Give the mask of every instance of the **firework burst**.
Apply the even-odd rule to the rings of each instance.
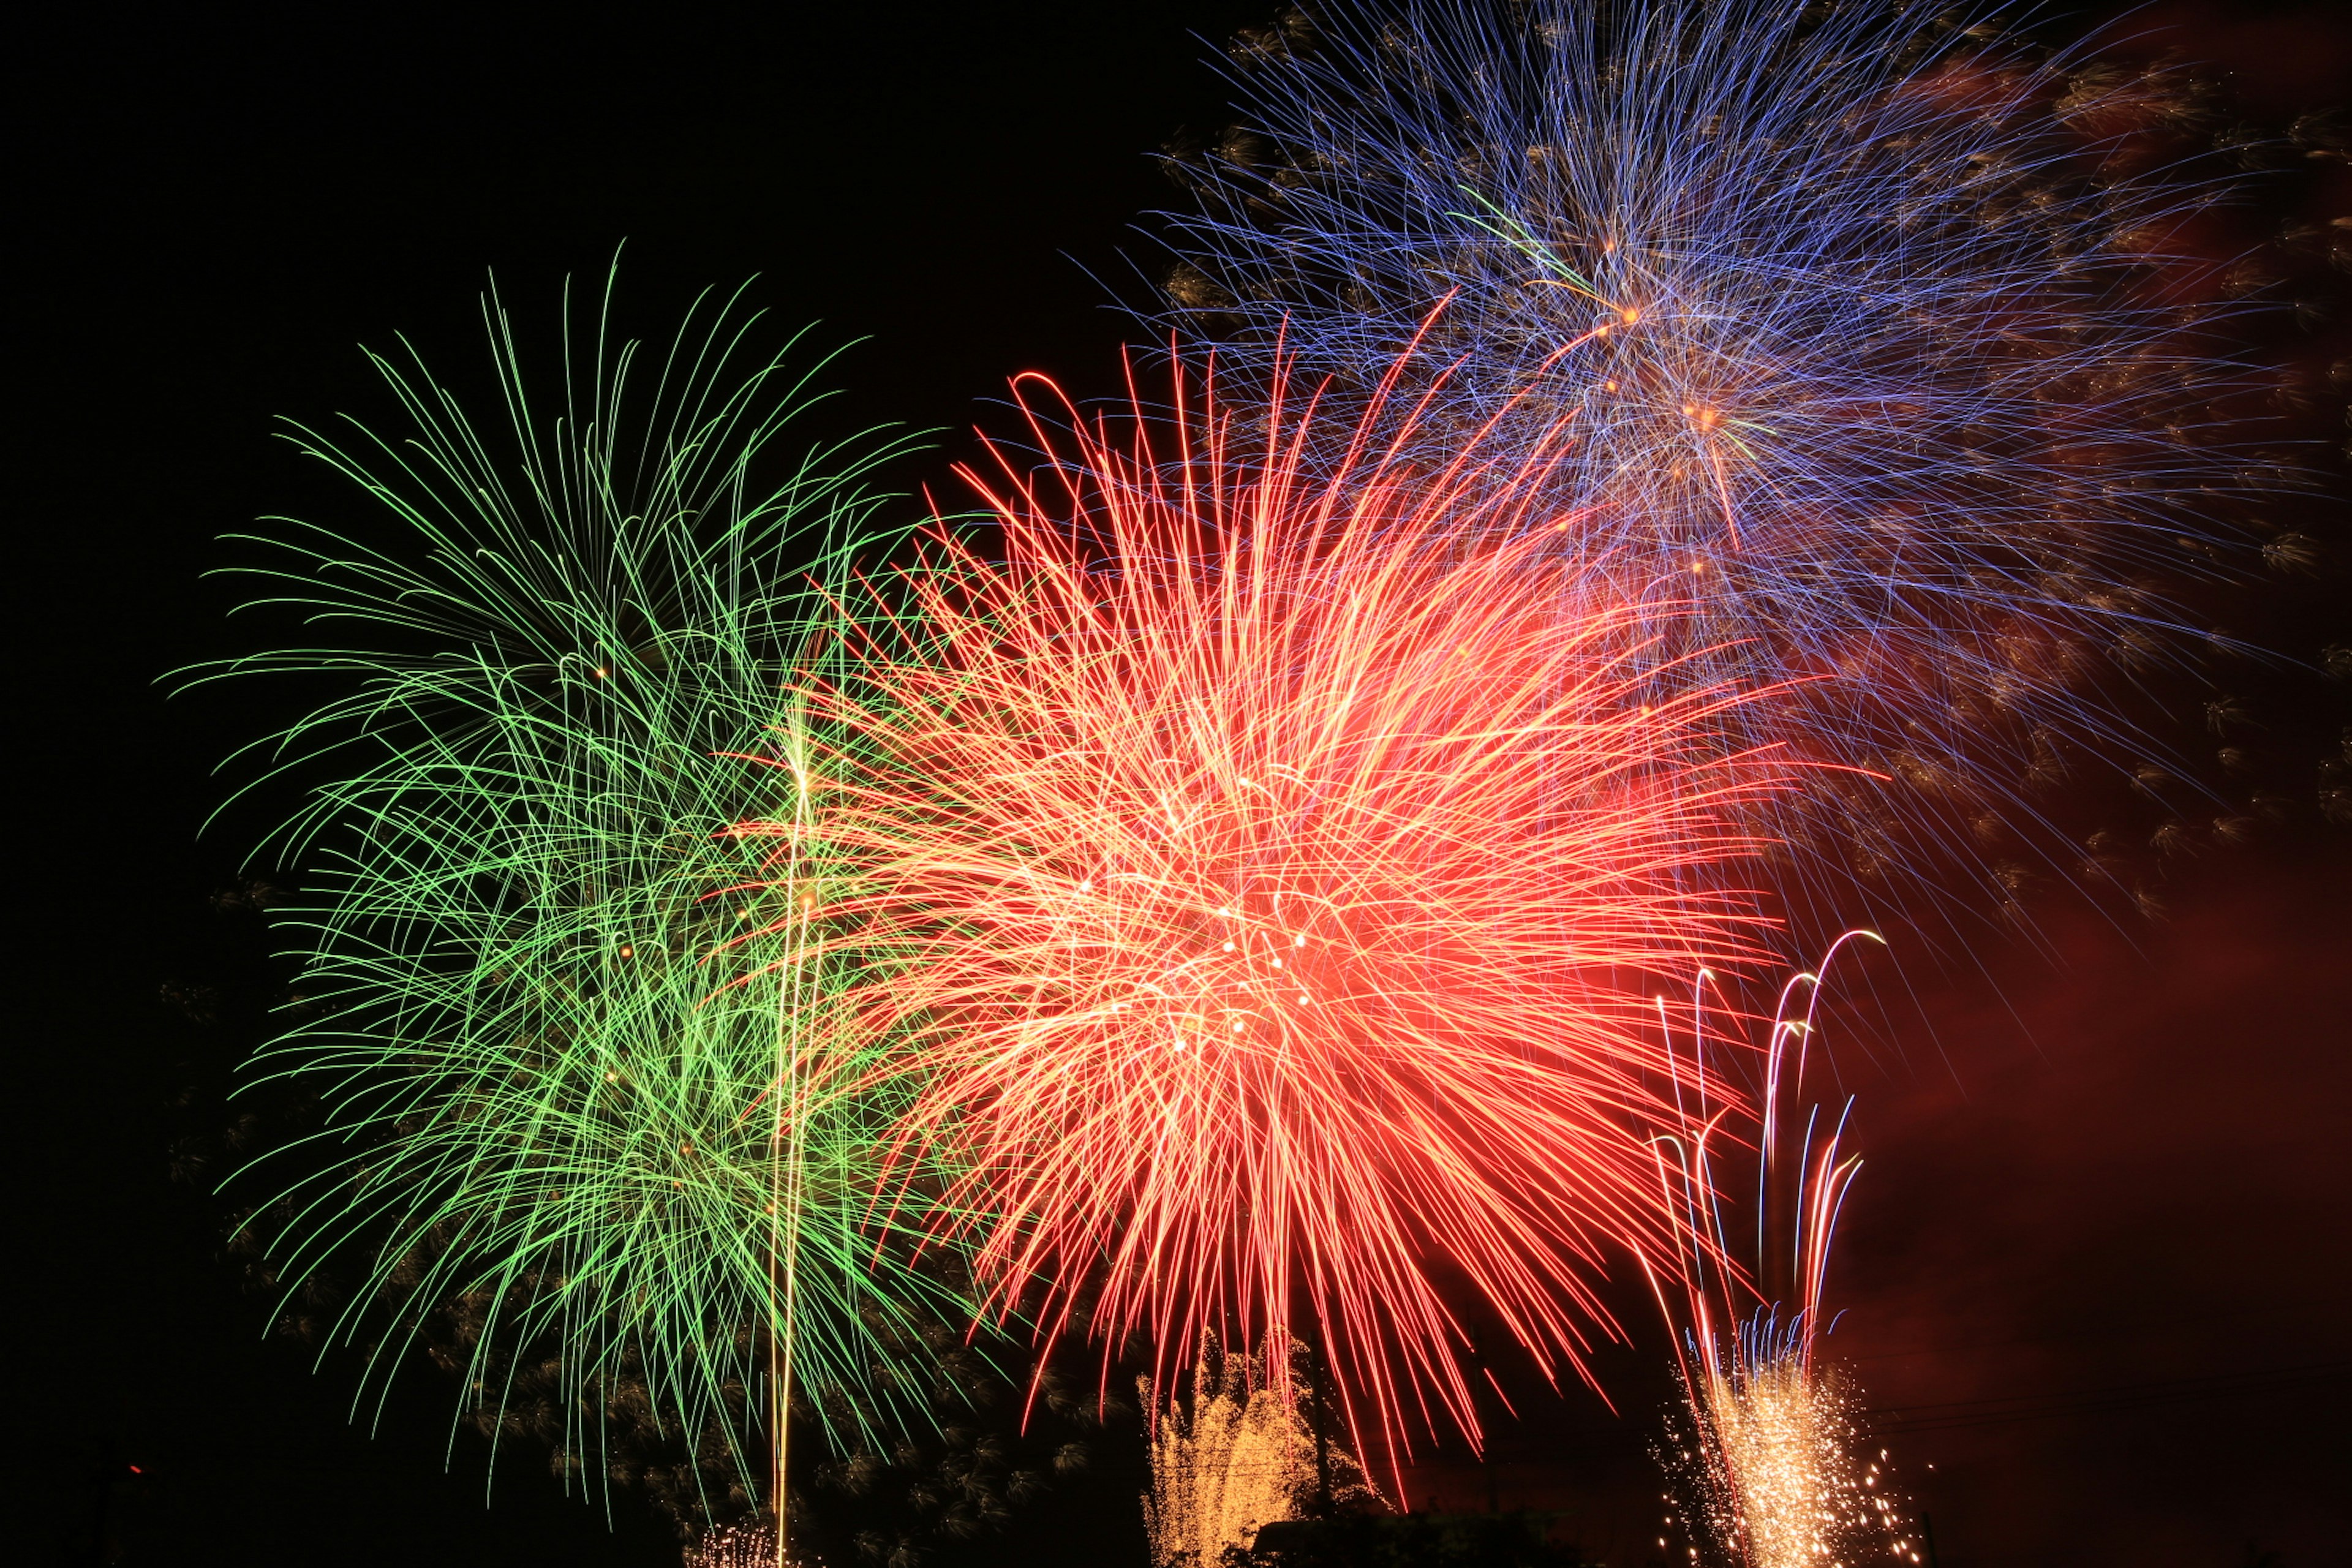
[[[1825,6],[1409,0],[1336,8],[1237,50],[1244,123],[1220,144],[1174,164],[1202,205],[1173,220],[1175,317],[1240,366],[1280,355],[1355,389],[1426,328],[1418,435],[1435,450],[1496,419],[1525,440],[1569,428],[1541,481],[1580,522],[1570,545],[1630,604],[1668,605],[1657,652],[1752,682],[1834,677],[1743,716],[1751,731],[1881,775],[1883,785],[1806,792],[1779,824],[1801,851],[1784,891],[1823,893],[1845,916],[1945,896],[1927,869],[1954,867],[2010,900],[2034,854],[2056,853],[2030,798],[2080,752],[2135,765],[2156,753],[2104,698],[2186,629],[2157,589],[2208,572],[2231,500],[2258,488],[2242,448],[2250,369],[2229,359],[2221,328],[2259,280],[2228,271],[2201,216],[2228,199],[2213,162],[2177,162],[2200,110],[2185,78],[2105,69],[2005,39],[1992,6],[1960,12],[1864,0]]]
[[[338,1257],[364,1274],[340,1332],[378,1335],[371,1366],[383,1379],[437,1302],[467,1298],[477,1329],[460,1348],[467,1405],[496,1413],[509,1385],[499,1368],[560,1360],[569,1459],[602,1473],[601,1406],[625,1365],[665,1422],[740,1459],[742,1503],[781,1490],[784,1436],[796,1402],[825,1422],[899,1415],[897,1363],[923,1352],[919,1327],[968,1310],[871,1222],[883,1135],[908,1105],[903,1083],[841,1053],[839,984],[796,926],[760,931],[726,894],[761,865],[725,827],[746,814],[793,815],[794,795],[774,772],[723,758],[775,731],[793,665],[827,607],[784,586],[860,540],[877,504],[858,479],[892,448],[871,441],[790,462],[775,450],[806,391],[780,360],[746,357],[748,318],[734,300],[692,315],[667,356],[640,371],[638,345],[609,341],[600,324],[571,351],[551,415],[494,296],[487,307],[509,429],[477,429],[424,369],[375,362],[411,419],[407,440],[299,433],[300,447],[356,482],[425,546],[421,563],[300,523],[267,541],[296,559],[270,571],[279,602],[368,634],[356,647],[273,653],[227,668],[329,677],[344,691],[278,739],[278,763],[317,791],[278,849],[319,862],[308,900],[289,912],[320,1016],[265,1048],[253,1070],[312,1081],[329,1105],[328,1131],[282,1157],[309,1171],[278,1203],[276,1247],[292,1281]]]
[[[1286,1398],[1292,1336],[1320,1339],[1350,1397],[1351,1438],[1368,1407],[1393,1443],[1408,1404],[1476,1430],[1440,1271],[1462,1276],[1545,1365],[1577,1364],[1604,1314],[1590,1283],[1606,1248],[1664,1237],[1643,1131],[1657,1110],[1644,1076],[1667,1065],[1648,1026],[1648,977],[1745,958],[1766,922],[1728,870],[1756,847],[1727,816],[1787,783],[1791,770],[1769,754],[1723,754],[1716,730],[1748,696],[1629,652],[1630,619],[1602,607],[1564,614],[1580,590],[1531,510],[1541,487],[1483,484],[1477,447],[1433,472],[1360,449],[1329,478],[1308,475],[1326,415],[1313,405],[1254,410],[1250,449],[1212,392],[1193,408],[1180,369],[1172,417],[1031,425],[1044,461],[974,477],[997,527],[990,558],[941,531],[928,566],[876,590],[896,607],[888,638],[870,633],[848,680],[803,687],[809,734],[846,738],[788,765],[811,807],[803,822],[746,822],[784,864],[804,838],[837,847],[859,869],[835,888],[782,876],[768,889],[866,955],[851,1003],[925,1064],[907,1150],[945,1150],[991,1212],[976,1256],[998,1309],[1035,1302],[1048,1337],[1067,1329],[1084,1279],[1099,1279],[1089,1322],[1108,1347],[1147,1332],[1165,1370],[1209,1327],[1255,1353]],[[1456,509],[1500,505],[1517,516],[1455,518]]]
[[[1155,1415],[1151,1444],[1152,1488],[1143,1505],[1155,1563],[1168,1568],[1222,1563],[1230,1552],[1248,1552],[1263,1525],[1378,1498],[1353,1456],[1322,1426],[1319,1411],[1312,1415],[1255,1375],[1262,1367],[1249,1359],[1219,1355],[1213,1336],[1204,1336],[1202,1353],[1190,1376],[1190,1410],[1146,1381],[1139,1390]]]
[[[1728,1009],[1707,1010],[1712,977],[1701,975],[1688,1025],[1675,1030],[1660,1002],[1661,1027],[1688,1041],[1679,1055],[1680,1131],[1657,1141],[1659,1184],[1677,1218],[1682,1243],[1675,1284],[1652,1275],[1662,1312],[1675,1331],[1686,1412],[1662,1457],[1680,1489],[1694,1555],[1756,1568],[1811,1568],[1872,1560],[1919,1561],[1886,1472],[1885,1453],[1870,1454],[1864,1423],[1840,1375],[1816,1363],[1832,1237],[1840,1209],[1861,1159],[1840,1152],[1846,1113],[1828,1129],[1810,1108],[1795,1151],[1788,1150],[1789,1098],[1801,1093],[1819,1004],[1820,975],[1798,974],[1783,988],[1762,1050],[1754,1233],[1736,1247],[1715,1186],[1724,1125],[1747,1105],[1706,1068],[1709,1045],[1741,1045],[1743,1018]],[[1731,1263],[1742,1252],[1756,1258],[1752,1273]]]

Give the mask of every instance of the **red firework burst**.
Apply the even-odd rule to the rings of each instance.
[[[1052,427],[1025,404],[1042,465],[999,454],[993,480],[968,472],[1002,532],[989,559],[940,528],[927,566],[896,580],[888,637],[869,637],[853,679],[808,684],[797,759],[811,812],[740,831],[822,839],[848,873],[823,890],[824,923],[864,954],[848,999],[866,1027],[919,1055],[926,1080],[903,1134],[966,1173],[942,1212],[966,1217],[992,1305],[1037,1311],[1048,1339],[1067,1330],[1081,1281],[1099,1281],[1089,1326],[1108,1343],[1146,1331],[1162,1365],[1183,1365],[1204,1326],[1263,1351],[1278,1383],[1295,1334],[1324,1345],[1360,1438],[1367,1420],[1395,1446],[1408,1405],[1477,1431],[1443,1276],[1467,1282],[1544,1366],[1582,1368],[1591,1334],[1615,1332],[1591,1285],[1612,1244],[1672,1259],[1647,1134],[1672,1121],[1652,995],[1705,965],[1739,965],[1766,922],[1724,870],[1757,847],[1731,818],[1790,772],[1769,754],[1722,754],[1722,716],[1748,697],[1712,685],[1675,692],[1615,611],[1579,607],[1580,583],[1546,541],[1566,520],[1460,515],[1542,490],[1455,468],[1414,472],[1359,444],[1337,474],[1306,471],[1315,407],[1259,409],[1249,450],[1212,394],[1190,414],[1180,372],[1173,414]]]

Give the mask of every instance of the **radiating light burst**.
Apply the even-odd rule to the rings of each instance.
[[[840,983],[798,924],[757,928],[726,890],[768,873],[762,855],[723,830],[747,814],[794,814],[790,779],[726,755],[772,737],[793,668],[834,608],[804,592],[803,572],[876,537],[865,474],[894,448],[872,439],[771,467],[807,395],[802,374],[748,348],[754,320],[732,300],[697,309],[662,357],[607,335],[611,285],[594,330],[565,341],[567,374],[539,382],[495,296],[487,302],[501,419],[478,426],[423,366],[376,362],[410,419],[402,436],[299,434],[301,448],[355,482],[372,521],[401,531],[373,543],[291,521],[272,537],[271,593],[352,640],[257,657],[214,672],[294,672],[329,696],[277,740],[277,761],[313,788],[278,848],[314,868],[287,921],[319,1013],[262,1049],[252,1069],[316,1086],[327,1125],[277,1160],[286,1194],[260,1222],[289,1283],[340,1266],[358,1276],[337,1335],[373,1343],[369,1379],[381,1389],[436,1307],[460,1295],[481,1304],[463,1349],[462,1412],[498,1415],[520,1362],[559,1369],[568,1462],[603,1476],[603,1426],[624,1370],[665,1425],[760,1500],[781,1491],[790,1408],[854,1430],[929,1418],[898,1367],[929,1361],[920,1330],[969,1313],[938,1273],[911,1266],[916,1234],[877,1224],[872,1194],[909,1087],[857,1051]]]
[[[1173,317],[1239,367],[1280,356],[1360,389],[1426,325],[1428,350],[1410,376],[1421,440],[1433,452],[1496,418],[1528,439],[1566,422],[1562,453],[1539,479],[1580,521],[1569,544],[1629,603],[1668,606],[1657,650],[1751,682],[1835,676],[1741,715],[1752,731],[1882,775],[1880,784],[1811,790],[1779,807],[1797,856],[1783,891],[1823,896],[1835,919],[1923,914],[1950,869],[2006,902],[2056,845],[2031,800],[2077,755],[2128,765],[2161,757],[2104,695],[2195,626],[2162,591],[2212,570],[2233,504],[2273,484],[2245,452],[2255,372],[2231,356],[2226,325],[2258,304],[2223,275],[2208,216],[2230,194],[2214,161],[2167,162],[2198,118],[2187,80],[2041,52],[2003,32],[2004,7],[1556,0],[1359,0],[1236,52],[1242,128],[1209,153],[1176,164],[1202,198],[1197,213],[1173,215]]]
[[[1405,1443],[1405,1415],[1477,1429],[1441,1272],[1463,1279],[1545,1367],[1581,1366],[1591,1333],[1614,1331],[1591,1284],[1608,1247],[1672,1246],[1645,1144],[1668,1060],[1647,1016],[1654,979],[1748,960],[1767,921],[1735,874],[1757,843],[1727,818],[1790,783],[1792,768],[1773,752],[1724,752],[1717,731],[1752,694],[1637,655],[1642,631],[1539,543],[1538,487],[1484,484],[1480,463],[1547,460],[1469,444],[1441,470],[1390,460],[1366,440],[1318,477],[1307,459],[1332,448],[1323,410],[1276,399],[1250,425],[1178,371],[1171,416],[1050,423],[1051,386],[1020,383],[1041,460],[973,476],[997,529],[987,544],[936,533],[929,564],[873,590],[897,610],[890,638],[870,634],[850,679],[804,684],[808,754],[809,823],[746,822],[785,861],[803,832],[840,849],[860,870],[823,895],[824,925],[863,953],[868,1028],[922,1058],[926,1084],[906,1123],[908,1152],[942,1149],[992,1215],[976,1237],[978,1266],[998,1309],[1034,1302],[1050,1339],[1098,1277],[1088,1324],[1107,1349],[1144,1331],[1162,1369],[1184,1364],[1203,1328],[1264,1357],[1286,1398],[1291,1344],[1320,1341],[1347,1394],[1350,1432]],[[1522,512],[1488,528],[1479,508]]]
[[[1257,1377],[1257,1363],[1220,1354],[1212,1337],[1206,1336],[1190,1378],[1190,1408],[1146,1379],[1139,1390],[1155,1421],[1150,1438],[1151,1489],[1144,1500],[1144,1518],[1155,1563],[1165,1568],[1222,1563],[1229,1552],[1248,1552],[1264,1525],[1305,1516],[1312,1505],[1339,1506],[1378,1500],[1359,1463],[1336,1434],[1318,1430],[1318,1418]]]
[[[1735,1009],[1709,1006],[1713,977],[1701,974],[1687,1022],[1677,1023],[1660,1002],[1661,1032],[1677,1038],[1679,1123],[1656,1142],[1658,1181],[1680,1228],[1681,1256],[1674,1276],[1651,1276],[1676,1348],[1685,1409],[1660,1456],[1677,1490],[1692,1558],[1759,1568],[1843,1568],[1871,1562],[1919,1562],[1919,1552],[1888,1476],[1885,1451],[1871,1452],[1866,1426],[1843,1374],[1816,1362],[1832,1241],[1845,1194],[1862,1162],[1841,1152],[1845,1114],[1831,1128],[1809,1107],[1795,1151],[1788,1150],[1790,1098],[1801,1095],[1820,1001],[1821,975],[1803,973],[1783,986],[1760,1053],[1761,1093],[1740,1097],[1708,1068],[1709,1049],[1743,1049],[1745,1019]],[[1718,1185],[1727,1131],[1751,1104],[1759,1108],[1753,1228],[1727,1221]],[[1852,932],[1833,945],[1822,968],[1849,942],[1871,933]]]

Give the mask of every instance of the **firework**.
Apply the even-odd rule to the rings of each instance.
[[[1590,1283],[1605,1247],[1662,1234],[1643,1131],[1656,1109],[1643,1074],[1666,1067],[1647,1021],[1648,981],[1717,955],[1737,964],[1766,921],[1728,872],[1755,845],[1725,816],[1790,778],[1770,754],[1723,755],[1714,731],[1748,697],[1697,677],[1669,692],[1671,664],[1633,666],[1627,619],[1602,607],[1567,615],[1579,586],[1526,516],[1466,551],[1447,536],[1451,510],[1538,492],[1478,482],[1475,449],[1435,473],[1363,452],[1328,479],[1308,474],[1325,414],[1275,400],[1243,446],[1236,416],[1178,372],[1171,416],[1083,420],[1061,436],[1032,407],[1042,465],[971,477],[994,517],[990,559],[940,531],[927,566],[875,589],[895,607],[842,682],[804,684],[806,760],[780,760],[811,806],[802,821],[746,822],[746,837],[834,845],[859,868],[843,886],[773,877],[767,906],[790,921],[808,911],[866,955],[851,1003],[925,1064],[907,1147],[945,1151],[989,1210],[975,1257],[997,1310],[1033,1304],[1048,1340],[1068,1328],[1084,1281],[1098,1273],[1089,1325],[1108,1348],[1147,1333],[1162,1366],[1183,1365],[1202,1328],[1254,1354],[1286,1398],[1293,1335],[1319,1339],[1348,1396],[1352,1439],[1364,1397],[1391,1442],[1408,1403],[1476,1428],[1437,1270],[1458,1272],[1546,1366],[1576,1365],[1604,1315]]]
[[[822,1560],[804,1554],[788,1555],[772,1524],[737,1525],[707,1534],[685,1557],[685,1568],[776,1568],[779,1564],[793,1563],[803,1568],[822,1568]]]
[[[1675,1030],[1660,1001],[1661,1027],[1689,1041],[1680,1057],[1681,1130],[1658,1141],[1660,1184],[1681,1225],[1678,1293],[1653,1274],[1662,1312],[1680,1334],[1677,1349],[1687,1417],[1663,1457],[1680,1487],[1693,1536],[1724,1562],[1762,1568],[1811,1568],[1872,1559],[1920,1560],[1885,1474],[1885,1453],[1869,1454],[1862,1417],[1837,1373],[1816,1363],[1831,1248],[1838,1214],[1861,1160],[1840,1153],[1848,1105],[1832,1129],[1810,1108],[1793,1156],[1789,1148],[1789,1097],[1801,1094],[1820,995],[1818,974],[1797,975],[1782,989],[1761,1056],[1754,1233],[1736,1247],[1717,1192],[1716,1152],[1727,1119],[1746,1108],[1706,1066],[1709,1044],[1739,1044],[1738,1013],[1706,1010],[1712,978],[1702,974],[1688,1025]],[[1752,1272],[1731,1264],[1743,1251],[1756,1258]]]
[[[1229,365],[1296,364],[1360,390],[1420,331],[1418,436],[1435,453],[1498,417],[1507,438],[1570,437],[1540,479],[1580,525],[1567,543],[1631,604],[1668,605],[1662,657],[1708,647],[1707,669],[1764,684],[1823,676],[1790,700],[1746,710],[1748,729],[1880,778],[1784,802],[1778,826],[1800,849],[1783,888],[1853,912],[1945,898],[1933,878],[1889,879],[1946,865],[2011,898],[2036,858],[2059,852],[2028,798],[2080,752],[2130,766],[2165,762],[2107,699],[2186,627],[2155,586],[2211,573],[2228,503],[2262,488],[2242,447],[2250,369],[2226,357],[2221,330],[2258,279],[2203,254],[2202,215],[2228,199],[2213,162],[2167,163],[2200,125],[2194,87],[2179,75],[2130,75],[2004,40],[1994,7],[1945,10],[1863,0],[1830,6],[1412,0],[1338,7],[1237,49],[1242,124],[1218,146],[1174,162],[1202,207],[1173,218],[1173,319],[1217,338]]]
[[[1312,1415],[1251,1376],[1256,1367],[1241,1358],[1223,1358],[1206,1342],[1190,1378],[1191,1409],[1185,1412],[1171,1397],[1159,1412],[1151,1446],[1152,1489],[1143,1506],[1155,1562],[1164,1568],[1200,1568],[1223,1563],[1229,1551],[1248,1552],[1264,1524],[1300,1517],[1311,1503],[1329,1507],[1376,1497],[1353,1456],[1320,1426],[1320,1408]],[[1148,1381],[1139,1389],[1148,1404],[1158,1404]]]
[[[340,1335],[389,1320],[370,1365],[381,1382],[437,1302],[463,1299],[468,1327],[457,1353],[468,1404],[497,1412],[523,1359],[561,1358],[567,1454],[600,1470],[602,1404],[626,1382],[699,1448],[735,1452],[749,1496],[781,1495],[785,1436],[796,1401],[826,1424],[897,1413],[897,1363],[921,1353],[920,1324],[966,1310],[876,1224],[870,1203],[882,1133],[906,1108],[904,1085],[840,1054],[835,976],[797,926],[756,931],[728,890],[761,867],[725,826],[747,814],[793,815],[794,794],[777,773],[723,757],[790,725],[780,693],[827,609],[788,586],[859,541],[877,503],[859,479],[892,448],[872,440],[790,461],[777,449],[806,387],[778,358],[751,358],[738,300],[693,311],[667,356],[641,369],[639,344],[609,340],[610,286],[594,331],[571,342],[551,412],[493,294],[486,304],[508,428],[477,428],[424,368],[375,362],[409,417],[405,439],[299,431],[300,447],[353,480],[425,548],[422,563],[293,521],[268,542],[295,561],[269,570],[278,601],[367,634],[353,647],[267,654],[214,672],[286,671],[330,678],[341,692],[277,739],[279,764],[316,791],[276,847],[320,865],[286,924],[304,951],[307,992],[323,1014],[263,1050],[253,1071],[308,1079],[329,1104],[328,1130],[282,1157],[309,1165],[275,1208],[289,1281],[339,1258],[364,1273]]]

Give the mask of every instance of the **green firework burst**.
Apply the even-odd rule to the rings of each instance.
[[[263,671],[328,679],[335,695],[265,745],[261,778],[325,778],[274,847],[319,868],[291,919],[320,1016],[265,1048],[253,1070],[310,1079],[331,1107],[327,1128],[304,1144],[273,1246],[295,1281],[333,1258],[363,1275],[339,1337],[374,1340],[370,1384],[380,1391],[431,1303],[467,1297],[476,1306],[466,1401],[494,1410],[524,1356],[562,1358],[575,1455],[593,1458],[599,1393],[625,1364],[683,1431],[728,1445],[754,1498],[774,1487],[794,1394],[831,1428],[919,1418],[912,1378],[929,1327],[967,1310],[907,1218],[937,1184],[897,1164],[880,1202],[887,1130],[912,1087],[841,1024],[835,1003],[856,962],[810,917],[773,919],[779,886],[834,884],[850,873],[815,833],[795,837],[787,856],[726,831],[735,822],[803,819],[800,722],[783,691],[843,646],[830,600],[808,585],[887,540],[870,476],[905,444],[872,435],[792,458],[780,447],[810,383],[749,342],[756,314],[705,297],[665,354],[612,336],[610,279],[589,329],[576,331],[567,292],[564,368],[548,406],[494,291],[485,301],[503,418],[477,426],[410,349],[404,363],[371,355],[406,416],[396,440],[352,422],[341,439],[297,426],[294,439],[404,525],[404,549],[369,548],[335,531],[278,518],[267,597],[350,639],[214,666],[201,679]]]

